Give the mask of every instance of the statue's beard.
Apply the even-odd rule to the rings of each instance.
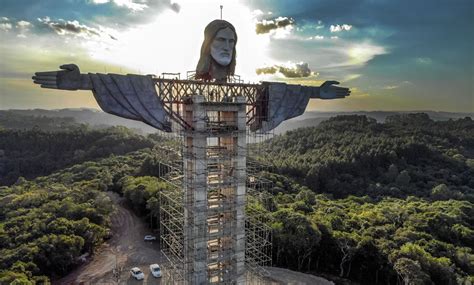
[[[231,63],[232,59],[232,53],[219,53],[217,54],[211,53],[211,55],[215,62],[222,66],[227,66]]]

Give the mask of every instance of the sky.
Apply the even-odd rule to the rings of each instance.
[[[63,0],[0,0],[0,109],[18,109],[99,108],[90,91],[63,91],[40,88],[32,83],[31,76],[37,71],[57,70],[60,64],[76,63],[83,73],[131,73],[160,75],[164,72],[180,72],[183,79],[187,72],[196,69],[205,26],[214,19],[220,18],[220,5],[223,5],[223,18],[234,25],[238,34],[236,73],[247,82],[275,81],[316,86],[327,80],[338,80],[342,86],[351,88],[351,96],[343,100],[311,100],[306,111],[399,111],[426,110],[456,112],[474,112],[474,1],[470,0],[285,0]]]

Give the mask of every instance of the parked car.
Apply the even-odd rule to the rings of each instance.
[[[144,238],[144,241],[154,241],[158,239],[154,236],[150,235],[146,235]]]
[[[157,264],[152,264],[149,266],[151,274],[155,277],[161,277],[162,273],[161,275],[161,269],[159,265]]]
[[[141,268],[135,267],[130,270],[131,276],[135,278],[137,280],[143,280],[145,276],[144,277],[144,273],[139,269]]]

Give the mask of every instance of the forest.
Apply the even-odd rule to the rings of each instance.
[[[274,265],[317,273],[327,273],[365,284],[469,284],[474,281],[474,232],[473,228],[474,216],[474,122],[469,118],[436,123],[425,114],[410,114],[390,116],[383,125],[365,116],[348,116],[332,118],[322,123],[316,128],[303,128],[276,137],[266,142],[265,151],[259,159],[273,164],[272,173],[266,174],[275,183],[267,200],[262,205],[272,217],[274,260]]]
[[[425,113],[389,116],[383,124],[365,116],[338,116],[322,122],[319,126],[299,129],[275,136],[260,146],[264,151],[255,159],[270,167],[262,174],[272,182],[272,187],[259,192],[258,205],[268,218],[273,238],[273,266],[284,267],[325,277],[339,284],[472,284],[474,279],[474,122],[469,118],[435,122]],[[0,283],[25,284],[49,284],[50,280],[66,274],[78,264],[78,257],[85,253],[93,253],[95,248],[110,236],[109,227],[113,206],[107,195],[108,191],[118,192],[129,200],[131,206],[146,220],[158,211],[158,192],[168,187],[154,172],[163,157],[158,146],[170,142],[156,134],[141,136],[122,126],[97,130],[64,119],[63,127],[48,123],[49,128],[13,128],[0,124]]]

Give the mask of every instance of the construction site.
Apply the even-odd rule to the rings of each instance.
[[[263,266],[271,266],[272,241],[268,218],[259,209],[258,201],[266,198],[261,196],[272,184],[261,176],[265,167],[257,160],[260,143],[271,137],[271,131],[284,121],[303,114],[311,98],[332,99],[344,98],[350,94],[350,89],[332,86],[338,81],[326,81],[320,87],[295,85],[278,82],[265,82],[258,84],[245,83],[235,74],[237,33],[233,25],[222,19],[222,8],[221,4],[221,19],[211,21],[204,30],[204,39],[201,49],[201,55],[195,70],[187,74],[186,79],[180,79],[180,74],[165,73],[161,78],[152,75],[86,74],[81,74],[78,66],[74,64],[60,65],[61,71],[36,72],[32,79],[43,88],[70,90],[92,90],[97,103],[106,112],[118,116],[143,122],[170,135],[173,142],[158,168],[158,176],[170,184],[170,190],[160,192],[160,249],[168,261],[163,264],[166,284],[258,284],[267,273]]]
[[[173,186],[160,194],[160,247],[167,261],[163,266],[165,274],[163,282],[175,284],[265,284],[264,278],[267,274],[263,266],[271,266],[272,250],[271,231],[266,217],[258,209],[255,202],[265,198],[258,196],[261,190],[271,187],[271,183],[260,176],[264,167],[254,159],[258,144],[272,135],[267,132],[257,132],[250,130],[259,123],[261,110],[254,104],[259,100],[265,100],[262,85],[244,84],[235,77],[233,82],[204,84],[196,81],[162,78],[156,81],[157,89],[172,120],[174,147],[167,150],[169,157],[164,157],[159,167],[160,177]]]

